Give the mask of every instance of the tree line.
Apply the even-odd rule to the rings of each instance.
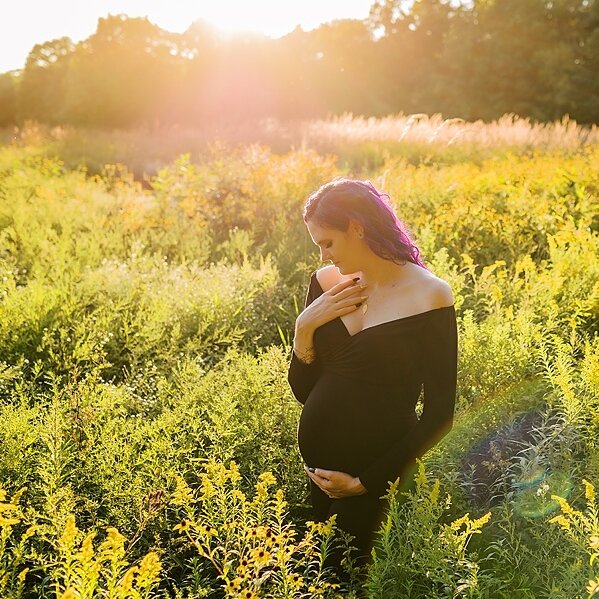
[[[195,126],[220,120],[230,121],[272,117],[284,120],[320,117],[347,112],[375,117],[393,113],[441,113],[446,117],[491,120],[509,112],[541,121],[555,120],[566,114],[581,123],[599,123],[599,0],[376,0],[366,20],[344,19],[329,22],[309,32],[298,28],[279,39],[247,34],[225,37],[201,21],[195,22],[182,34],[167,32],[146,19],[115,15],[99,19],[96,32],[78,44],[65,37],[33,46],[23,69],[0,75],[0,126],[32,119],[47,123],[105,127],[127,127],[162,124]]]

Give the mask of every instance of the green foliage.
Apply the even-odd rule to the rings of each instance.
[[[326,525],[307,525],[309,496],[296,440],[299,410],[285,379],[294,322],[303,300],[307,275],[319,262],[301,218],[302,201],[321,183],[340,173],[333,157],[302,150],[278,155],[265,146],[211,147],[197,164],[187,154],[164,166],[142,187],[124,165],[95,162],[95,176],[52,157],[57,146],[44,145],[43,131],[32,125],[19,145],[0,147],[0,481],[13,500],[0,499],[0,519],[6,519],[0,556],[0,594],[12,597],[101,596],[112,584],[114,596],[169,596],[190,599],[224,592],[258,544],[246,534],[294,531],[280,546],[294,551],[277,553],[289,577],[275,564],[275,552],[253,567],[249,592],[286,596],[361,592],[357,585],[335,589],[332,573],[320,570]],[[387,191],[410,227],[432,272],[451,283],[455,299],[459,331],[458,406],[454,428],[425,458],[427,470],[440,480],[435,485],[421,473],[417,491],[393,498],[366,584],[372,596],[576,597],[597,578],[586,566],[582,535],[575,550],[561,528],[545,523],[560,508],[556,495],[576,506],[579,480],[594,481],[599,474],[598,421],[599,249],[596,212],[599,166],[597,149],[496,156],[486,161],[440,164],[388,154],[373,168],[363,161],[371,150],[359,146],[354,159],[367,177]],[[487,526],[465,515],[489,510],[493,514]],[[554,566],[568,550],[573,558],[562,569]],[[156,574],[148,587],[141,573],[146,566]],[[272,493],[268,472],[279,480],[280,492]],[[26,487],[27,507],[18,507],[19,490]],[[201,534],[206,521],[216,534]]]
[[[599,513],[597,509],[595,487],[591,482],[583,479],[585,487],[585,496],[587,503],[586,509],[584,513],[574,509],[563,497],[553,496],[555,500],[559,502],[562,513],[552,518],[549,522],[558,524],[566,534],[573,545],[577,556],[586,553],[588,557],[588,567],[579,567],[579,559],[570,570],[572,574],[577,571],[578,587],[588,580],[587,590],[589,598],[595,595],[599,588],[599,566],[596,562],[599,555]]]
[[[442,499],[439,478],[433,484],[426,474],[423,463],[419,461],[414,490],[401,493],[403,500],[397,498],[397,486],[392,486],[389,491],[390,500],[387,520],[383,523],[377,543],[373,551],[374,559],[367,587],[373,597],[404,597],[408,598],[429,597],[482,597],[478,582],[479,567],[476,561],[476,555],[466,551],[471,535],[481,533],[481,528],[490,520],[491,512],[473,520],[467,514],[451,522],[446,521],[451,502],[449,493]]]

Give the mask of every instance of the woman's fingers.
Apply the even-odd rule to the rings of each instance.
[[[335,285],[329,289],[327,293],[328,293],[336,299],[341,299],[357,292],[365,288],[365,285],[362,285],[359,280],[357,282],[352,279],[348,279],[340,282]]]
[[[341,309],[350,306],[355,306],[366,299],[368,297],[365,285],[352,285],[345,288],[336,294],[331,296],[335,309]]]
[[[306,472],[312,481],[324,492],[325,492],[328,496],[330,492],[328,488],[330,484],[330,480],[325,477],[310,471],[307,466],[304,466]]]

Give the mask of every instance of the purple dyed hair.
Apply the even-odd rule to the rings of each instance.
[[[401,264],[409,261],[423,268],[427,268],[421,258],[419,249],[410,237],[406,228],[396,215],[390,203],[388,194],[379,192],[370,181],[364,181],[345,178],[338,178],[322,186],[308,197],[303,210],[304,223],[313,220],[321,226],[347,231],[350,219],[358,220],[364,227],[365,240],[372,251],[382,258]]]

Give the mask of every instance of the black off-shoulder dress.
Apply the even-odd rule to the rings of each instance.
[[[303,404],[298,430],[298,441],[301,455],[308,466],[340,471],[359,477],[367,491],[364,495],[332,500],[311,481],[311,495],[316,519],[322,521],[337,513],[337,525],[356,537],[354,544],[365,553],[369,552],[374,529],[379,523],[385,503],[379,498],[385,494],[388,484],[399,476],[404,489],[415,467],[415,461],[444,436],[452,427],[455,403],[457,364],[457,329],[455,309],[452,305],[370,326],[351,336],[341,319],[337,318],[316,329],[314,335],[315,361],[307,365],[300,361],[293,352],[288,372],[288,381],[296,399]],[[314,272],[311,276],[305,306],[324,293]],[[423,389],[423,414],[418,418],[414,409]]]

